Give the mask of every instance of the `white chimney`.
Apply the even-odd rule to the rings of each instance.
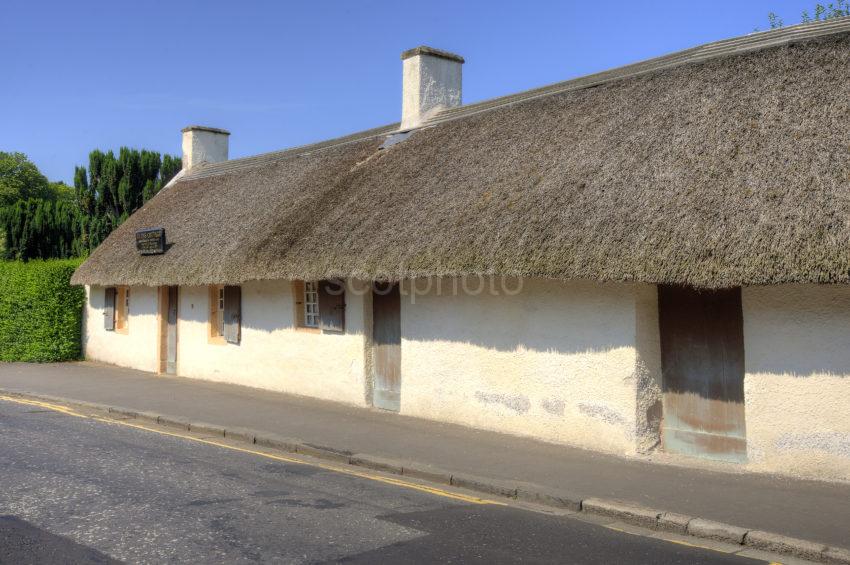
[[[425,46],[420,46],[402,53],[401,58],[403,62],[403,94],[401,130],[406,130],[419,126],[426,120],[443,109],[460,106],[462,102],[462,74],[461,70],[464,59],[458,55]]]
[[[228,140],[230,133],[226,130],[196,125],[192,125],[182,129],[182,160],[183,170],[188,170],[195,166],[205,162],[212,163],[228,160]]]

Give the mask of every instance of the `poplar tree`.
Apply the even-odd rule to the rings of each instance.
[[[0,250],[5,258],[25,260],[36,258],[65,258],[86,256],[95,248],[119,225],[167,184],[182,167],[181,158],[152,151],[121,147],[117,156],[111,151],[94,150],[89,155],[88,167],[75,166],[73,190],[61,183],[51,183],[21,154],[0,154],[0,235],[4,244]]]

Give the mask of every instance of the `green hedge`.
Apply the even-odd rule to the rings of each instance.
[[[81,355],[81,325],[85,293],[83,288],[69,285],[71,275],[82,260],[39,260],[27,262],[0,261],[0,361],[52,362],[78,359]]]

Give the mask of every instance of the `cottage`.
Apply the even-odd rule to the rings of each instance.
[[[75,273],[74,283],[86,285],[85,352],[90,359],[181,376],[225,381],[516,434],[613,453],[636,454],[655,450],[733,462],[744,468],[850,480],[850,22],[840,19],[744,36],[507,97],[462,106],[461,57],[423,46],[403,53],[402,122],[289,150],[228,161],[228,131],[192,125],[183,131],[184,168],[175,180],[116,230]]]

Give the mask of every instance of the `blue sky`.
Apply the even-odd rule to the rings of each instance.
[[[400,117],[401,51],[424,43],[464,55],[464,102],[472,102],[554,82],[767,27],[767,12],[774,11],[789,24],[798,22],[800,11],[813,6],[815,0],[609,1],[604,2],[396,1],[301,2],[234,0],[126,1],[4,0],[0,49],[4,56],[0,93],[0,150],[25,152],[51,180],[71,181],[75,164],[86,164],[90,149],[115,149],[123,145],[180,154],[180,128],[193,122],[231,130],[231,158],[298,145],[397,121]]]

